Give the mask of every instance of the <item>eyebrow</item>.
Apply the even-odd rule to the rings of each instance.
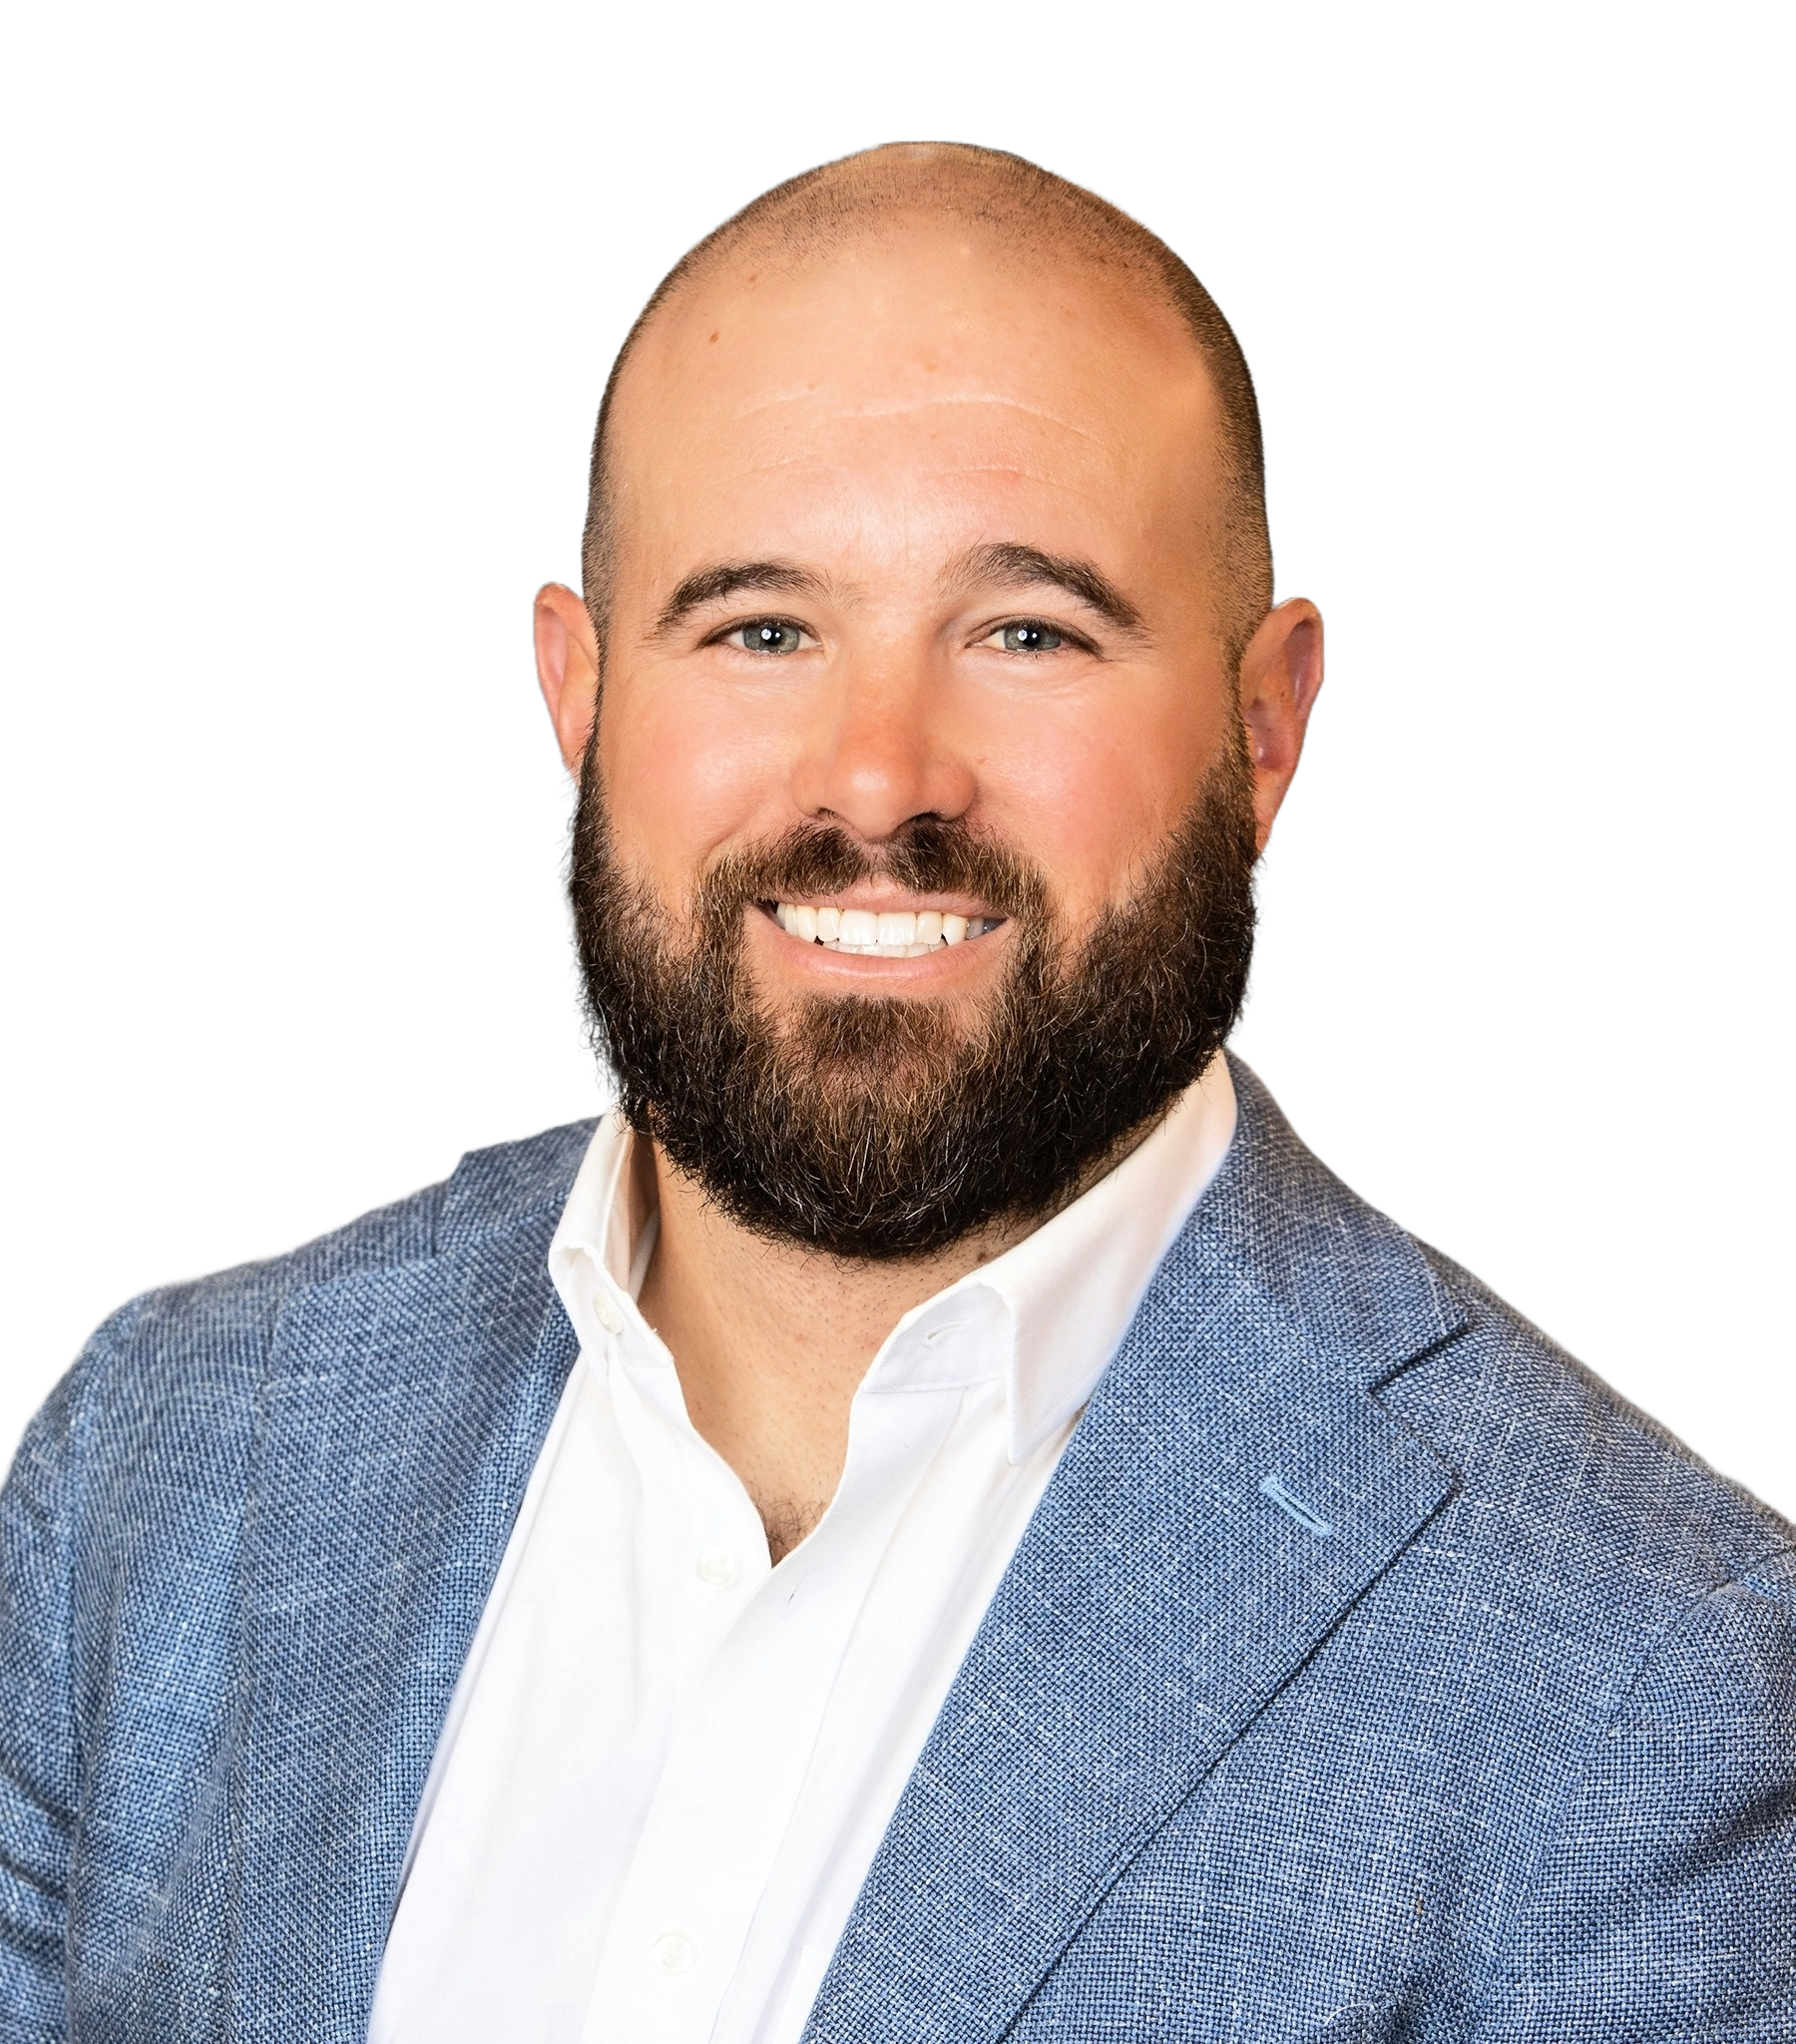
[[[996,583],[1048,586],[1062,589],[1121,631],[1137,632],[1142,624],[1139,611],[1091,561],[1059,556],[1021,542],[992,542],[970,550],[947,573],[943,582],[954,587]],[[691,572],[678,583],[658,616],[654,630],[657,636],[672,632],[695,612],[744,592],[771,592],[813,596],[828,594],[822,577],[794,563],[775,559],[716,562]]]
[[[770,591],[813,596],[825,593],[821,577],[793,563],[770,559],[733,561],[710,564],[687,575],[677,585],[658,617],[654,631],[659,636],[671,632],[694,612],[732,596],[749,591]]]
[[[1138,632],[1142,621],[1138,609],[1090,561],[1053,555],[1033,546],[1014,542],[997,542],[977,547],[962,557],[946,578],[954,586],[994,583],[1053,586],[1063,590],[1122,632]]]

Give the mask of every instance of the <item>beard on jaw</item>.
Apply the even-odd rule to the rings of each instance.
[[[1057,929],[1046,880],[1013,853],[957,823],[918,819],[889,842],[868,846],[835,825],[803,824],[779,839],[724,854],[699,881],[682,943],[658,899],[617,861],[593,749],[583,765],[569,891],[595,1042],[617,1073],[626,1118],[741,1226],[837,1256],[871,1260],[927,1256],[991,1224],[1043,1219],[1067,1201],[1199,1076],[1231,1030],[1244,997],[1254,929],[1255,832],[1244,734],[1238,731],[1138,890],[1075,940]],[[833,893],[872,877],[922,895],[971,894],[1012,924],[1001,982],[973,1023],[931,997],[813,996],[776,1016],[758,998],[747,962],[745,918],[763,904]]]

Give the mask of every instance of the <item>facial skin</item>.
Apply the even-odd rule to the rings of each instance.
[[[856,243],[793,274],[744,255],[694,282],[656,317],[626,369],[613,415],[615,551],[601,691],[598,636],[582,598],[553,584],[537,598],[537,666],[565,762],[576,772],[593,736],[616,854],[683,933],[697,881],[719,858],[820,820],[876,848],[917,817],[956,819],[1016,853],[1046,879],[1059,929],[1075,941],[1102,907],[1130,899],[1222,753],[1245,730],[1261,847],[1289,783],[1321,678],[1321,619],[1302,599],[1270,611],[1231,672],[1211,521],[1221,505],[1207,374],[1176,315],[1075,256],[1018,256],[959,226],[919,222]],[[1004,1245],[972,1240],[918,1267],[848,1268],[801,1248],[748,1240],[658,1155],[638,1165],[654,1173],[663,1231],[641,1302],[674,1353],[693,1422],[744,1478],[779,1553],[816,1521],[840,1474],[852,1390],[897,1316]],[[938,1003],[971,1032],[998,984],[1013,926],[920,957],[852,956],[799,940],[753,904],[742,910],[745,959],[757,997],[775,1019],[808,997],[873,994]],[[912,893],[878,879],[812,898],[822,906],[984,915],[995,903]]]

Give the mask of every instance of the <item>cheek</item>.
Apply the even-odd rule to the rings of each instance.
[[[737,695],[698,690],[655,677],[633,676],[605,688],[599,719],[599,756],[618,850],[626,863],[649,875],[669,906],[683,900],[693,876],[725,844],[778,826],[770,793],[783,783],[784,740],[776,721],[758,714]]]
[[[1104,703],[1046,702],[1013,723],[1002,742],[989,745],[981,768],[982,805],[992,827],[1019,845],[1047,874],[1066,911],[1075,917],[1126,897],[1138,882],[1141,870],[1184,816],[1228,732],[1223,707],[1211,692],[1195,682],[1186,688],[1108,688]]]

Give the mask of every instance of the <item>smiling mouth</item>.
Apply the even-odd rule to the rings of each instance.
[[[791,936],[839,953],[898,958],[918,957],[982,937],[999,928],[1006,918],[994,915],[967,916],[941,911],[878,911],[782,901],[760,905]]]

